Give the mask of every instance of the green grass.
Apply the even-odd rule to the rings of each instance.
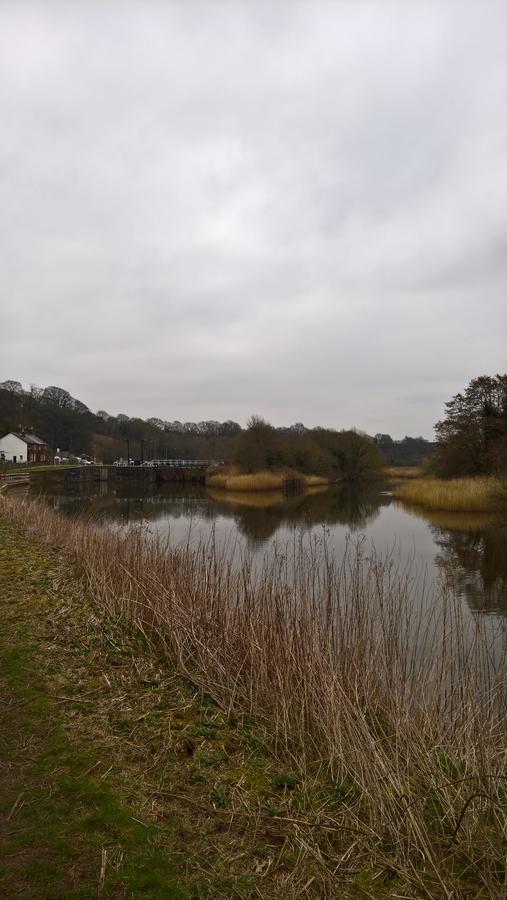
[[[2,719],[0,725],[0,897],[28,896],[32,898],[133,896],[156,898],[182,898],[187,895],[177,884],[174,864],[169,855],[157,848],[153,826],[136,820],[121,796],[105,782],[91,774],[98,761],[92,749],[70,740],[64,729],[56,703],[52,699],[37,667],[37,658],[40,648],[33,623],[26,621],[9,591],[5,570],[12,559],[4,543],[1,550],[2,626],[0,633],[0,687],[2,703]],[[44,580],[39,574],[34,584],[40,588]],[[33,574],[26,579],[34,586]]]

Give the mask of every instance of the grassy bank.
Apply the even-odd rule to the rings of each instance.
[[[336,838],[336,827],[325,828],[324,797],[328,811],[337,805],[333,788],[324,779],[306,777],[294,770],[292,757],[277,747],[273,729],[250,717],[231,713],[174,669],[142,636],[97,611],[88,592],[57,549],[38,540],[0,516],[0,704],[0,897],[54,900],[58,898],[196,898],[305,897],[334,896],[331,876],[322,862],[306,849],[307,835],[318,829],[311,851],[325,853]]]
[[[209,474],[206,479],[206,484],[211,488],[239,492],[270,491],[283,490],[288,482],[298,483],[303,487],[311,487],[329,484],[329,479],[322,476],[312,475],[287,470],[273,471],[268,470],[247,474],[242,474],[236,468],[232,468],[227,471],[218,472]]]
[[[236,830],[243,821],[250,885],[222,896],[405,897],[504,897],[505,887],[506,766],[505,668],[492,672],[481,619],[472,620],[474,635],[466,639],[460,604],[447,594],[439,598],[429,619],[424,617],[425,600],[410,594],[411,575],[397,576],[391,565],[351,547],[343,564],[334,564],[322,542],[295,545],[293,562],[286,551],[277,552],[259,575],[254,573],[247,558],[237,571],[214,546],[166,548],[133,531],[126,535],[110,533],[9,496],[1,501],[3,513],[15,527],[35,528],[70,562],[93,598],[99,626],[114,621],[124,634],[139,634],[147,656],[164,660],[166,666],[205,693],[217,719],[200,727],[200,734],[224,729],[227,737],[209,749],[191,744],[189,757],[208,756],[201,766],[205,786],[218,765],[223,773],[213,801]],[[153,736],[156,775],[162,777],[175,752],[171,726]],[[239,766],[233,752],[245,742],[244,723],[235,739],[228,736],[232,721],[263,723]],[[145,721],[142,703],[120,732],[127,744],[137,744]],[[263,838],[255,864],[252,860],[252,833]],[[283,823],[282,848],[270,829]],[[196,802],[208,811],[209,796]],[[157,701],[165,716],[168,701]],[[255,795],[252,761],[258,777]]]
[[[493,477],[462,478],[447,480],[428,477],[414,480],[397,486],[392,493],[396,498],[410,503],[438,510],[461,512],[491,512],[507,507],[507,488],[501,481]]]
[[[120,769],[114,769],[115,753],[104,754],[104,729],[98,743],[86,738],[81,715],[87,704],[100,702],[102,672],[95,659],[88,668],[83,667],[83,646],[98,656],[97,628],[85,628],[82,590],[75,590],[76,580],[57,558],[0,519],[0,699],[2,714],[0,725],[0,893],[1,897],[78,898],[133,896],[159,898],[184,898],[170,853],[165,853],[151,822],[129,803],[131,792]],[[73,607],[76,623],[68,623],[69,606]]]

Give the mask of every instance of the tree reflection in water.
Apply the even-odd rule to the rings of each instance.
[[[465,599],[472,611],[507,615],[507,517],[492,513],[472,513],[431,510],[411,504],[398,502],[401,508],[428,523],[437,551],[435,563],[444,572],[449,583],[459,596]]]
[[[378,483],[360,486],[354,485],[342,485],[328,489],[318,489],[287,497],[280,494],[270,505],[260,506],[259,502],[249,503],[244,498],[232,497],[222,500],[220,505],[234,509],[234,516],[238,530],[251,545],[257,546],[267,541],[275,535],[280,528],[291,528],[298,527],[307,528],[324,525],[342,525],[352,531],[365,529],[378,516],[382,502],[390,502],[380,494]]]
[[[342,485],[330,488],[319,488],[288,496],[281,492],[229,493],[205,490],[194,486],[184,489],[173,490],[166,488],[160,491],[114,492],[104,495],[80,491],[71,495],[67,494],[53,495],[46,497],[53,506],[72,516],[86,514],[104,522],[114,522],[125,525],[141,521],[155,521],[167,518],[177,519],[195,516],[210,520],[220,517],[233,520],[239,532],[252,547],[270,540],[281,527],[308,527],[322,525],[344,525],[352,531],[365,528],[378,516],[381,505],[390,503],[390,499],[381,495],[378,482],[365,485]]]
[[[456,591],[465,598],[472,610],[507,615],[507,523],[500,522],[481,530],[473,530],[461,531],[444,529],[440,526],[431,525],[435,541],[440,550],[437,561],[447,572]]]

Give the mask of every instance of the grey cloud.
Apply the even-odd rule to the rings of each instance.
[[[214,3],[39,2],[4,2],[0,9],[0,259],[2,275],[1,378],[60,384],[93,408],[174,419],[233,418],[243,422],[253,410],[281,423],[290,421],[429,435],[446,399],[477,373],[505,370],[505,239],[507,118],[507,12],[503,3],[375,2]]]

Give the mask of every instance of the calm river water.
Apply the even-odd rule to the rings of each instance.
[[[153,492],[118,491],[106,483],[93,486],[91,491],[47,493],[43,496],[50,505],[71,516],[87,514],[106,526],[120,528],[141,523],[148,533],[170,538],[171,543],[214,537],[221,544],[248,549],[259,562],[275,545],[279,547],[293,540],[295,528],[321,537],[323,533],[339,558],[349,538],[362,538],[381,555],[389,554],[400,567],[409,566],[426,591],[444,577],[451,582],[463,603],[464,611],[488,617],[499,624],[507,615],[507,518],[486,514],[452,514],[405,507],[393,499],[389,486],[339,487],[285,497],[281,493],[253,494],[223,494],[195,486]]]

